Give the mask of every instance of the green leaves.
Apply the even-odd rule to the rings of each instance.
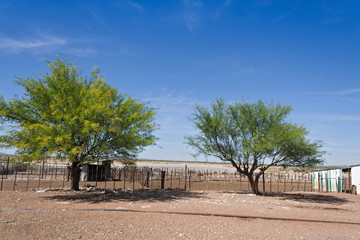
[[[251,163],[251,172],[267,163],[269,165],[287,164],[296,165],[314,165],[322,162],[321,157],[324,152],[320,151],[322,145],[320,141],[316,141],[312,142],[306,138],[308,132],[304,127],[293,124],[286,119],[292,108],[289,106],[283,106],[280,104],[266,103],[260,100],[256,103],[243,103],[237,102],[233,104],[226,104],[223,99],[218,99],[213,102],[209,108],[201,106],[196,106],[192,120],[194,126],[198,131],[197,135],[186,137],[187,143],[195,149],[198,154],[202,154],[217,157],[225,161],[229,161],[238,166],[241,171],[248,168]]]
[[[156,140],[152,132],[157,128],[154,119],[155,111],[146,104],[118,92],[103,80],[98,67],[92,70],[90,80],[81,76],[77,67],[58,58],[53,62],[48,61],[50,74],[42,75],[35,77],[22,79],[18,78],[17,83],[24,88],[26,94],[21,98],[15,98],[8,101],[0,98],[0,110],[2,125],[13,124],[8,132],[0,137],[0,141],[4,147],[16,147],[19,153],[29,159],[40,159],[53,154],[70,157],[70,161],[81,162],[90,157],[102,158],[107,157],[128,158],[136,156],[145,146],[152,145]]]

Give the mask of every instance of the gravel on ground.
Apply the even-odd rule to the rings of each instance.
[[[66,190],[14,191],[0,191],[0,239],[157,239],[310,239],[360,239],[360,196],[356,195],[333,193],[275,193],[262,196],[258,196],[244,192],[227,192],[207,191],[189,192],[177,190],[153,191],[148,190],[130,191],[119,190],[115,191],[87,188],[79,192]]]

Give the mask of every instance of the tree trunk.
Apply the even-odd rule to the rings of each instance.
[[[71,183],[71,189],[75,191],[79,191],[80,174],[81,172],[80,166],[81,166],[80,162],[73,162],[71,168],[71,176],[72,174]]]
[[[262,195],[263,194],[259,191],[258,184],[258,178],[255,179],[255,181],[252,175],[245,175],[247,176],[252,190],[254,194],[258,195]]]

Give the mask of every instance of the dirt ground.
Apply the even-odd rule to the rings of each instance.
[[[41,191],[0,191],[0,239],[162,239],[360,239],[360,195],[330,193],[303,193],[273,194],[269,196],[257,196],[245,192],[215,191],[188,192],[177,190],[155,191],[146,190],[130,191],[101,191],[88,188],[87,190],[76,192],[61,190]]]

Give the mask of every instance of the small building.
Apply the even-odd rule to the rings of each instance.
[[[360,164],[358,165],[354,165],[350,166],[351,170],[352,193],[355,194],[360,194]]]
[[[343,192],[356,194],[360,194],[360,164],[358,165],[353,165],[346,167],[337,169],[321,170],[313,171],[313,190],[321,192],[339,192],[339,193]]]
[[[313,171],[313,180],[312,178],[313,186],[313,190],[323,192],[342,192],[343,188],[343,173],[342,169],[332,169],[328,170],[323,170]]]
[[[101,161],[90,163],[88,163],[82,164],[81,176],[81,180],[84,181],[103,181],[108,180],[111,176],[111,160],[99,160]]]

